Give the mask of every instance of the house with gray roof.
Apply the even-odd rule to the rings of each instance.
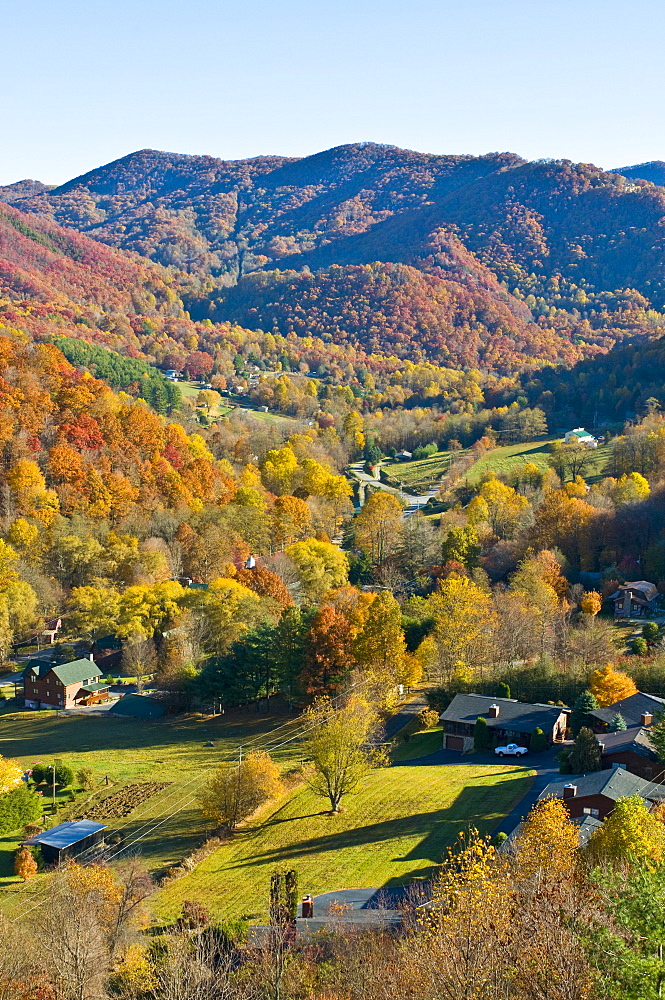
[[[614,602],[614,615],[616,619],[627,618],[651,617],[660,610],[660,595],[655,584],[642,580],[629,582],[619,586],[609,599]]]
[[[649,729],[639,726],[633,726],[623,731],[602,733],[596,736],[601,748],[601,757],[604,768],[608,768],[616,764],[620,764],[632,773],[647,780],[660,783],[665,782],[665,767],[659,759],[651,742]]]
[[[584,775],[566,777],[549,783],[539,795],[539,800],[551,797],[562,799],[571,817],[575,819],[587,816],[602,821],[613,811],[619,799],[639,794],[647,805],[651,806],[665,801],[665,786],[644,779],[628,771],[619,763],[610,768]]]
[[[23,674],[25,707],[35,709],[65,709],[107,701],[109,696],[109,685],[102,682],[100,669],[91,658],[83,658],[63,664],[58,664],[45,660],[30,661]]]
[[[657,717],[665,708],[665,699],[638,692],[607,707],[593,710],[588,714],[594,719],[593,727],[594,731],[603,733],[607,731],[614,718],[618,713],[622,716],[628,728],[638,726],[649,728]]]
[[[475,724],[479,717],[484,717],[492,736],[505,743],[515,742],[529,748],[532,734],[536,728],[541,728],[550,743],[563,740],[567,724],[567,711],[558,706],[525,703],[512,699],[494,697],[477,694],[456,694],[448,708],[439,716],[443,726],[443,748],[463,752],[473,747],[473,736]]]

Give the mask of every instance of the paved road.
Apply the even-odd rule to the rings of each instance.
[[[423,708],[427,706],[426,698],[422,695],[416,695],[412,700],[407,702],[401,706],[397,712],[387,720],[384,726],[385,733],[388,740],[392,740],[395,736],[413,717],[418,712]]]
[[[379,479],[364,473],[364,462],[360,461],[349,466],[349,473],[357,480],[362,483],[384,491],[393,495],[402,500],[405,505],[403,516],[407,518],[420,511],[430,499],[438,495],[439,486],[421,495],[411,494],[403,489],[396,488],[384,483]]]
[[[556,746],[542,753],[528,755],[524,759],[505,758],[501,759],[493,754],[463,754],[453,751],[442,749],[428,756],[401,762],[395,765],[401,767],[443,765],[464,765],[475,766],[479,764],[517,763],[521,766],[529,766],[537,773],[530,789],[496,828],[493,833],[505,832],[508,836],[527,815],[537,800],[539,795],[550,781],[560,778],[558,762],[554,758],[562,746]]]

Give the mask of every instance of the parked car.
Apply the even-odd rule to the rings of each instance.
[[[495,748],[495,754],[501,757],[508,755],[516,756],[520,756],[524,755],[528,752],[528,748],[511,743],[507,745]]]

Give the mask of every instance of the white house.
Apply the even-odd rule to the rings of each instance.
[[[589,448],[595,448],[599,445],[597,439],[582,427],[566,432],[564,439],[564,443],[579,444],[583,445]]]

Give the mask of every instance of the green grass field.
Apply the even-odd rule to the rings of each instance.
[[[200,900],[217,919],[242,918],[254,922],[266,919],[270,874],[275,867],[294,867],[298,873],[300,893],[316,893],[340,888],[383,887],[407,883],[428,876],[440,862],[447,846],[454,844],[460,832],[472,824],[489,833],[531,786],[531,771],[520,767],[476,765],[471,761],[458,765],[436,765],[394,766],[371,773],[359,793],[344,798],[339,815],[326,813],[326,802],[303,786],[291,794],[271,815],[258,817],[200,864],[193,873],[158,891],[152,907],[157,920],[170,921],[179,914],[184,900]],[[430,742],[430,733],[422,735]]]
[[[546,439],[519,444],[500,446],[489,451],[472,466],[465,478],[471,484],[478,483],[489,474],[504,475],[527,463],[533,463],[543,471],[549,468],[550,453],[549,444],[558,438],[553,436]],[[451,460],[467,454],[467,450],[455,452],[442,451],[429,458],[410,462],[384,463],[384,470],[394,479],[402,481],[406,488],[418,485],[434,485],[448,469]],[[592,484],[605,476],[611,450],[609,445],[603,445],[589,452],[589,459],[584,471],[584,478]]]
[[[235,755],[240,745],[250,750],[252,740],[263,738],[281,724],[287,724],[282,736],[285,740],[298,720],[242,713],[225,722],[225,717],[205,718],[195,716],[146,721],[110,716],[60,715],[48,712],[21,712],[0,715],[0,754],[19,760],[26,767],[36,760],[61,759],[75,771],[84,767],[92,768],[99,782],[97,797],[104,797],[131,783],[148,781],[169,782],[169,786],[122,819],[106,821],[110,832],[121,827],[127,843],[142,832],[148,834],[140,843],[140,849],[150,869],[157,872],[179,860],[201,842],[206,832],[203,819],[191,797],[200,786],[207,772],[219,761]],[[18,841],[18,834],[0,839],[0,888],[15,890],[18,885],[12,874],[13,853]],[[288,745],[274,755],[285,766],[289,765],[296,750]],[[64,808],[58,816],[58,823],[68,817]],[[59,797],[63,802],[69,797],[66,791]],[[167,818],[185,805],[171,820]],[[104,780],[108,774],[110,783],[107,787]],[[215,747],[204,746],[211,740]]]

